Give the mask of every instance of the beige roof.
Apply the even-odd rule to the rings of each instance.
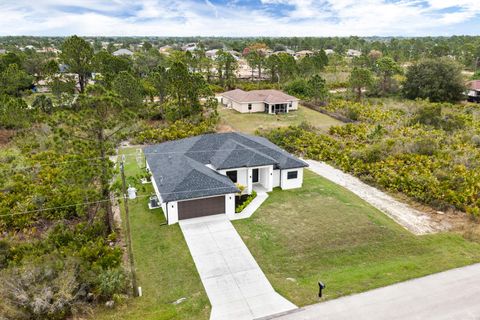
[[[240,89],[236,89],[234,90],[228,91],[221,94],[222,96],[241,103],[252,102],[278,103],[284,103],[299,100],[299,99],[293,96],[284,93],[278,90],[269,89],[267,90],[260,90],[244,91]]]

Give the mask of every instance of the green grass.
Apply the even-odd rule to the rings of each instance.
[[[270,129],[280,127],[284,127],[292,125],[297,125],[303,122],[306,122],[322,130],[328,130],[331,126],[343,124],[341,122],[328,116],[313,110],[312,110],[300,105],[298,110],[287,113],[289,114],[274,115],[259,113],[243,114],[231,109],[227,109],[223,107],[219,106],[219,111],[221,119],[221,123],[228,126],[237,131],[252,134],[258,129]]]
[[[302,306],[317,302],[318,279],[326,284],[325,298],[329,299],[395,283],[401,281],[480,261],[480,243],[466,241],[461,235],[453,233],[445,233],[423,236],[414,236],[385,215],[346,190],[306,170],[303,188],[285,191],[275,189],[265,203],[251,218],[233,222],[236,228],[276,290],[294,303]]]
[[[178,224],[167,226],[161,209],[148,210],[148,197],[139,197],[138,199],[129,201],[130,217],[133,250],[137,273],[138,285],[142,287],[143,297],[131,299],[126,303],[111,311],[103,309],[97,311],[93,318],[98,319],[208,319],[210,314],[210,305],[192,258],[182,233]],[[134,176],[143,172],[138,165],[134,156],[127,156],[125,168],[126,176]],[[153,191],[152,185],[148,184],[146,190],[138,192],[139,196],[150,195]],[[120,150],[120,153],[131,154],[136,152],[134,148]],[[186,296],[186,301],[178,305],[173,305],[172,302]],[[125,216],[122,210],[123,224],[125,221]]]

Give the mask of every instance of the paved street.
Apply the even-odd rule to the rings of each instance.
[[[480,264],[476,264],[412,280],[362,293],[301,308],[286,315],[273,318],[279,320],[292,320],[329,319],[333,320],[354,319],[358,320],[363,319],[375,320],[380,319],[398,320],[403,319],[445,319],[458,320],[480,319]]]
[[[216,215],[179,221],[180,225],[212,307],[210,320],[238,320],[242,319],[249,320],[295,309],[296,306],[284,298],[275,291],[226,215]]]

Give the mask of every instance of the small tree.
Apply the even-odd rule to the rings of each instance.
[[[328,95],[328,91],[326,85],[326,81],[319,75],[313,75],[308,81],[308,95],[313,99],[315,103],[319,103],[320,102],[325,101]]]
[[[366,87],[368,87],[372,85],[374,80],[371,71],[367,69],[363,68],[354,67],[350,75],[349,80],[349,84],[353,91],[356,92],[356,97],[357,101],[361,100],[362,93],[362,89]]]

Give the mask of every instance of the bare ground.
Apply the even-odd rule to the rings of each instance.
[[[436,212],[432,210],[420,210],[403,202],[399,201],[391,196],[373,187],[366,184],[354,176],[345,173],[323,162],[312,160],[305,160],[310,166],[310,170],[338,184],[352,192],[378,209],[383,212],[406,229],[417,235],[427,234],[452,229],[459,215],[446,214],[441,212]]]

